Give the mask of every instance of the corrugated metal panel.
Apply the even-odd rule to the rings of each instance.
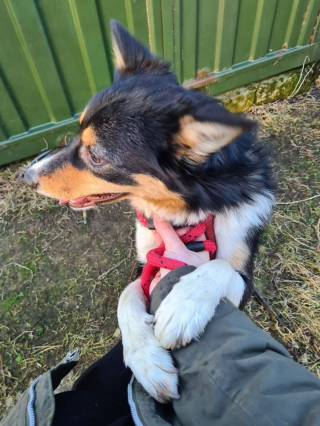
[[[209,86],[210,93],[216,94],[284,71],[311,61],[320,59],[319,0],[52,0],[1,0],[0,7],[0,137],[0,164],[4,164],[36,153],[48,147],[56,146],[64,135],[76,131],[78,115],[92,95],[111,83],[113,71],[109,18],[117,19],[155,52],[171,61],[179,79],[189,87]]]

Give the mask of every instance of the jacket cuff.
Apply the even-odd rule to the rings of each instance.
[[[175,269],[169,272],[166,276],[161,279],[154,289],[150,297],[150,301],[149,314],[154,315],[161,303],[170,292],[175,284],[178,283],[181,277],[190,273],[194,271],[196,267],[189,265],[185,265],[187,266],[182,266]]]

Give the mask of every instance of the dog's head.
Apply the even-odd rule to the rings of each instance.
[[[72,208],[82,209],[130,198],[133,204],[150,216],[157,211],[170,219],[186,211],[197,213],[202,207],[200,199],[206,198],[204,186],[209,174],[218,177],[220,164],[225,156],[224,151],[229,145],[252,127],[252,122],[229,112],[215,100],[200,93],[183,89],[178,83],[168,64],[152,54],[138,41],[116,22],[112,22],[113,47],[115,56],[115,77],[112,85],[94,96],[80,116],[80,130],[71,143],[61,150],[29,168],[25,175],[25,180],[41,194],[67,202]]]

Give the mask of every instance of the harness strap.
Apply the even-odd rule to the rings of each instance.
[[[141,285],[148,300],[150,296],[150,285],[160,268],[164,268],[169,270],[173,270],[181,266],[186,266],[187,264],[178,260],[168,258],[163,256],[165,251],[165,246],[163,242],[159,247],[151,250],[147,254],[147,262],[143,268],[141,279]],[[195,239],[204,233],[208,239],[201,242],[203,245],[203,250],[209,251],[210,259],[213,259],[216,251],[216,248],[213,223],[214,219],[212,215],[208,215],[205,222],[200,222],[191,229],[184,235],[180,237],[181,241],[186,244],[188,248],[195,251],[199,251],[199,246],[196,241],[193,248],[191,244]],[[137,210],[137,217],[142,226],[148,227],[149,222],[141,212]]]

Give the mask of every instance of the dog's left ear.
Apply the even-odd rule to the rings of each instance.
[[[151,72],[166,72],[170,69],[170,64],[161,60],[157,56],[153,55],[150,51],[115,20],[110,21],[111,28],[113,48],[115,59],[115,64],[116,72],[115,76],[132,74],[132,73],[140,71]]]
[[[256,127],[256,123],[245,118],[241,115],[229,113],[224,107],[217,103],[212,106],[206,106],[200,109],[193,114],[183,116],[180,120],[180,128],[174,137],[177,148],[177,156],[180,158],[184,157],[187,160],[193,163],[204,163],[211,154],[218,151],[235,140],[244,133]]]

